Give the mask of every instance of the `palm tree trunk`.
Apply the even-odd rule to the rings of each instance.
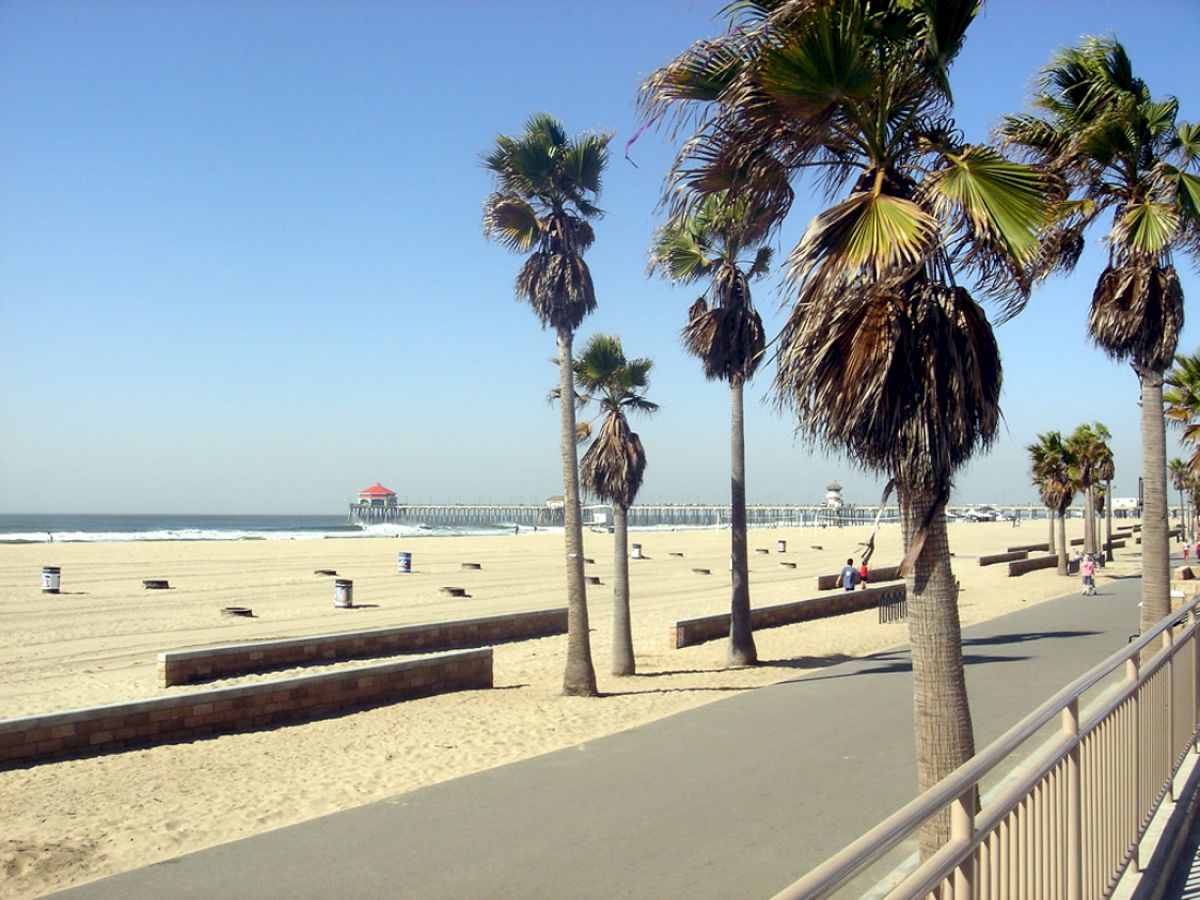
[[[743,393],[743,384],[739,381],[731,385],[731,548],[732,570],[731,628],[727,656],[729,665],[756,665],[758,660],[751,624],[748,568]]]
[[[562,452],[568,619],[568,645],[563,687],[564,694],[574,696],[597,696],[597,685],[591,657],[584,571],[580,499],[572,359],[573,334],[569,329],[559,328],[557,332],[558,357],[560,381],[560,432]]]
[[[1053,555],[1056,551],[1055,524],[1055,515],[1052,509],[1047,506],[1048,526],[1049,535],[1048,538],[1048,552]]]
[[[1105,485],[1105,516],[1106,524],[1105,553],[1106,561],[1110,562],[1113,561],[1112,534],[1112,502],[1111,479],[1107,479]]]
[[[1170,613],[1169,581],[1169,546],[1167,512],[1166,449],[1162,391],[1163,373],[1138,370],[1141,383],[1141,412],[1143,475],[1143,526],[1142,531],[1143,571],[1140,631],[1144,633]]]
[[[1060,511],[1057,516],[1059,541],[1058,552],[1057,574],[1063,576],[1067,575],[1068,542],[1067,542],[1065,526],[1065,511]]]
[[[933,490],[911,488],[901,493],[903,534],[906,550],[910,547],[923,524],[928,522],[926,540],[907,577],[907,600],[914,683],[914,716],[919,790],[925,791],[974,755],[973,729],[963,668],[961,629],[957,604],[957,588],[951,571],[944,510],[945,504]],[[922,858],[926,859],[950,839],[949,809],[923,826],[920,837]]]
[[[1091,554],[1097,550],[1097,526],[1095,510],[1095,484],[1087,486],[1084,496],[1085,508],[1085,553]]]
[[[635,674],[635,659],[632,640],[630,610],[627,516],[627,507],[614,503],[613,512],[614,536],[614,589],[612,675],[626,676]]]

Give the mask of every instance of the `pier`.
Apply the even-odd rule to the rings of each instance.
[[[419,504],[394,503],[387,505],[350,504],[349,520],[353,525],[392,524],[439,526],[483,526],[560,527],[564,524],[562,506],[553,504]],[[750,527],[836,527],[872,524],[879,509],[878,505],[846,505],[837,510],[822,504],[749,504],[747,508],[747,522]],[[628,518],[630,527],[728,527],[732,510],[728,504],[639,504],[630,508]],[[1030,505],[995,506],[1016,521],[1045,520],[1045,509]],[[605,507],[585,506],[583,510],[583,527],[602,528],[611,524],[611,515]],[[881,523],[898,523],[899,511],[896,505],[884,506]],[[946,507],[951,515],[963,515],[969,507],[965,505]]]

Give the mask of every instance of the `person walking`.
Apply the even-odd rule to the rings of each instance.
[[[1084,555],[1080,563],[1080,571],[1082,578],[1083,588],[1081,592],[1084,595],[1095,595],[1095,590],[1094,579],[1095,563],[1091,555]]]
[[[865,560],[859,567],[859,576],[861,585],[863,590],[867,589],[868,583],[868,576],[869,572],[867,564]]]
[[[858,569],[855,567],[852,558],[848,558],[845,565],[840,574],[841,583],[845,591],[853,591],[860,578]]]

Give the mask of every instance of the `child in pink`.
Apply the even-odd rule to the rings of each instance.
[[[1084,556],[1080,563],[1080,569],[1083,585],[1082,595],[1095,595],[1094,579],[1095,563],[1090,556]]]

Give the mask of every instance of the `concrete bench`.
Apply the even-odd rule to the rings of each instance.
[[[567,630],[567,609],[563,607],[461,620],[321,635],[299,638],[224,645],[158,653],[158,681],[160,688],[301,665],[386,656],[395,654],[460,649],[507,641],[565,634]]]
[[[868,583],[876,583],[894,581],[900,578],[898,565],[869,569]],[[817,590],[822,591],[841,588],[841,574],[817,576]]]
[[[0,768],[65,756],[114,752],[139,746],[186,740],[215,734],[249,730],[452,691],[493,687],[493,661],[491,647],[411,660],[354,667],[334,672],[266,681],[257,684],[227,687],[0,721]]]
[[[1057,566],[1058,558],[1055,554],[1054,556],[1037,557],[1008,563],[1008,576],[1013,577],[1022,575],[1028,572],[1046,568],[1052,568]]]
[[[982,556],[979,559],[979,566],[985,566],[1006,562],[1027,559],[1029,554],[1027,550],[1020,550]]]
[[[906,596],[906,585],[900,584],[844,592],[839,594],[751,609],[751,624],[754,629],[767,628],[830,617],[873,608],[885,603],[894,604],[898,595]],[[669,642],[676,649],[726,637],[730,630],[730,613],[712,615],[677,621],[670,627]]]

